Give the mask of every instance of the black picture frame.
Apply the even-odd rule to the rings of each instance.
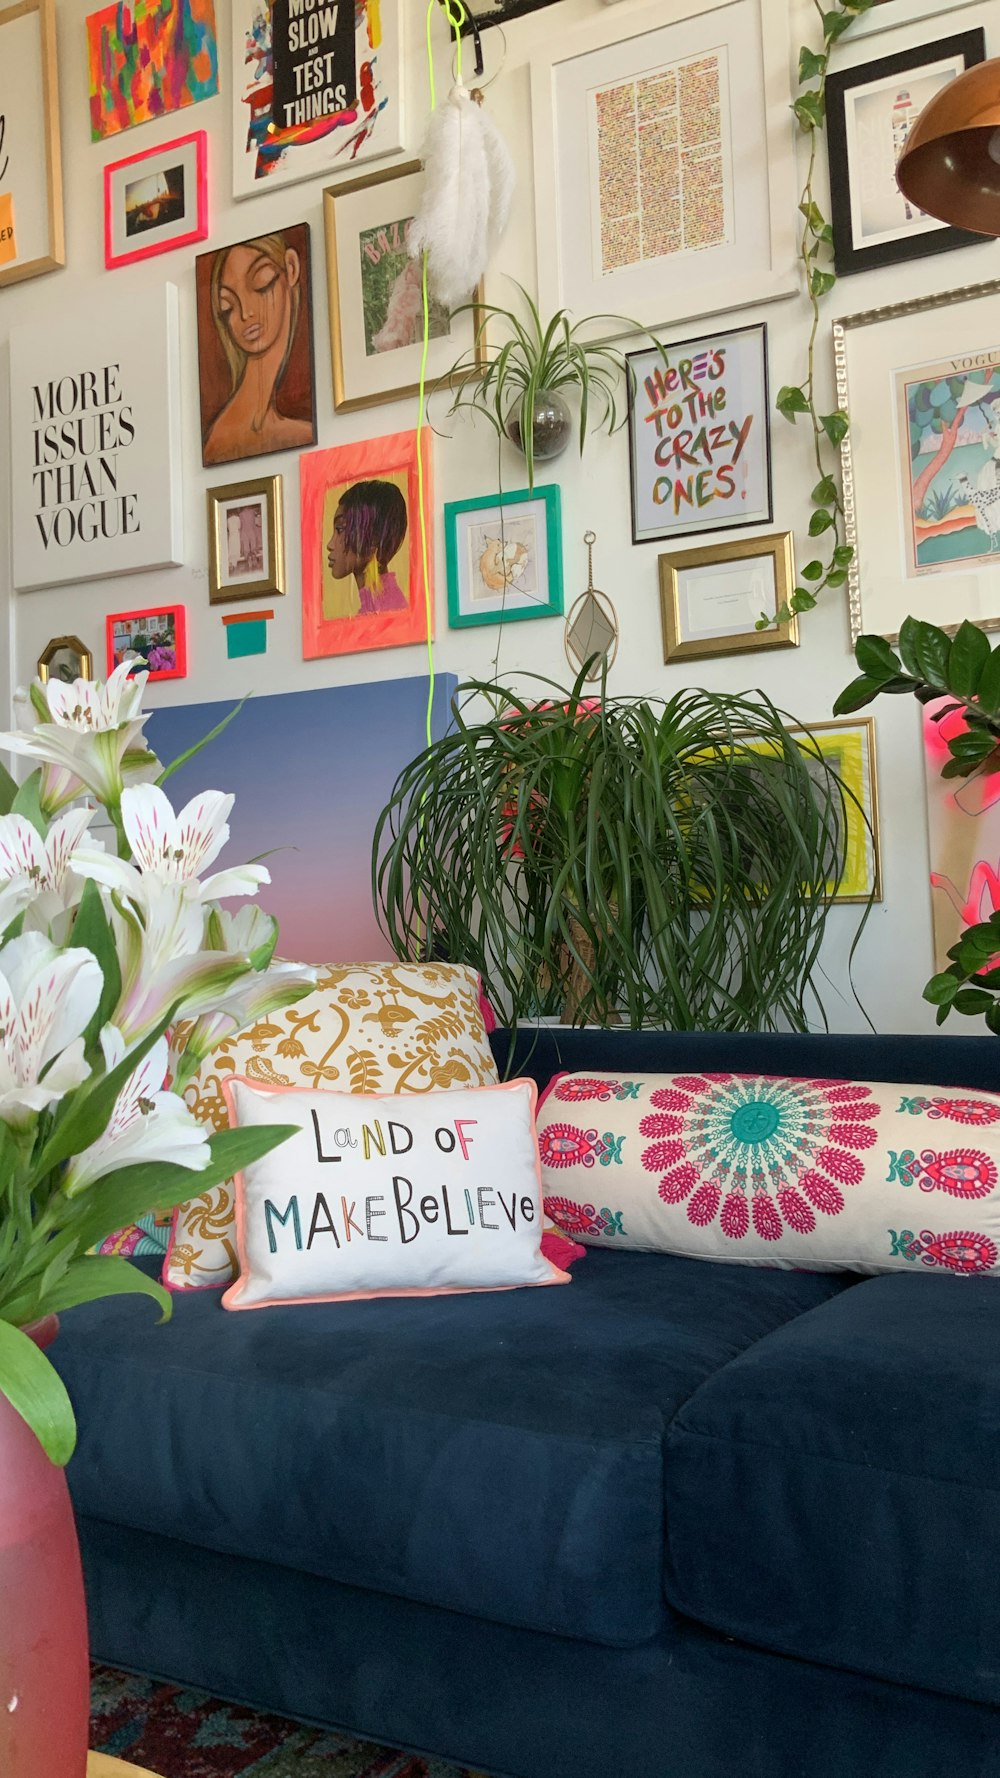
[[[763,463],[766,503],[753,517],[739,518],[728,512],[707,518],[701,523],[678,524],[666,518],[661,528],[646,528],[639,524],[638,455],[636,440],[636,407],[639,373],[636,368],[637,361],[648,360],[656,369],[661,355],[660,346],[644,347],[626,354],[628,405],[629,478],[632,540],[634,545],[651,542],[681,542],[685,538],[725,531],[763,527],[774,523],[773,474],[771,440],[771,413],[768,329],[766,322],[751,322],[735,328],[710,328],[681,340],[664,342],[661,350],[671,357],[688,349],[747,336],[758,336],[759,342],[763,430]],[[730,414],[722,411],[715,419],[723,418],[728,425]],[[697,430],[704,420],[690,421]]]
[[[961,58],[966,69],[986,60],[985,33],[981,26],[829,74],[826,86],[826,107],[835,270],[841,277],[983,243],[988,237],[952,226],[917,233],[892,241],[855,246],[852,222],[852,176],[847,117],[847,94],[855,89],[916,71],[947,57]]]

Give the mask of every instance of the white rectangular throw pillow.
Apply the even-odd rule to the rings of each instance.
[[[729,1263],[874,1274],[893,1270],[1000,1276],[1000,1096],[982,1091],[835,1079],[778,1077],[702,1071],[631,1078],[604,1072],[556,1075],[538,1106],[538,1133],[546,1212],[565,1233],[583,1243],[672,1253]]]
[[[517,1080],[490,1087],[416,1095],[367,1095],[267,1087],[242,1077],[222,1085],[234,1126],[281,1123],[298,1126],[296,1135],[236,1178],[236,1231],[241,1273],[221,1299],[226,1308],[239,1310],[292,1302],[341,1300],[384,1295],[422,1295],[565,1283],[571,1279],[542,1256],[541,1178],[534,1124],[537,1090],[531,1080]]]

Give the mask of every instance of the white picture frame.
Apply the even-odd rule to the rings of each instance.
[[[10,441],[13,585],[23,591],[178,565],[183,561],[181,486],[178,469],[180,377],[177,288],[151,284],[138,302],[133,291],[102,296],[99,305],[81,302],[73,310],[10,330]]]
[[[954,512],[955,495],[949,496],[949,511],[938,514],[922,507],[921,480],[913,474],[919,455],[904,460],[903,449],[908,389],[919,387],[921,368],[934,367],[935,389],[945,365],[956,382],[956,404],[965,412],[951,441],[952,459],[940,462],[935,474],[943,482],[960,477],[981,491],[976,468],[986,469],[992,453],[979,405],[962,400],[976,380],[1000,386],[1000,279],[851,314],[832,324],[838,405],[850,414],[851,425],[841,447],[846,542],[855,549],[847,577],[852,646],[862,632],[879,634],[894,642],[907,614],[953,631],[964,617],[988,631],[1000,631],[1000,538],[978,538],[979,556],[970,554],[971,531],[979,531],[979,507],[971,492]],[[937,549],[929,542],[939,531],[947,541]],[[928,424],[928,468],[932,458]],[[943,412],[946,426],[956,417]]]
[[[270,40],[271,0],[232,0],[232,106],[233,196],[237,200],[308,179],[356,176],[359,168],[400,151],[403,147],[402,0],[375,0],[371,14],[363,0],[357,11],[355,55],[359,94],[352,96],[356,106],[355,121],[338,124],[313,141],[291,141],[274,150],[274,133],[268,127],[271,117]],[[374,53],[368,41],[368,20],[376,18],[381,36]],[[354,145],[359,130],[368,132],[355,153]]]
[[[536,184],[536,232],[540,304],[544,314],[566,305],[577,315],[624,316],[650,329],[794,295],[799,287],[796,253],[796,193],[787,0],[682,0],[682,8],[665,23],[662,0],[624,14],[615,11],[565,34],[556,47],[532,56],[531,84]],[[708,117],[712,99],[719,132],[678,157],[678,190],[704,193],[706,170],[712,182],[702,210],[663,200],[663,164],[685,111]],[[641,147],[647,125],[655,132],[648,144],[652,220],[643,207]],[[617,147],[634,126],[638,146],[623,178],[617,162]],[[658,255],[636,232],[643,230],[681,244]],[[626,207],[618,217],[601,208],[603,196]],[[659,114],[644,118],[646,108],[656,105]]]
[[[65,266],[65,248],[55,10],[53,0],[16,0],[15,4],[0,9],[0,288]]]
[[[856,20],[844,41],[847,46],[860,39],[873,36],[902,26],[921,23],[925,20],[962,11],[965,7],[979,3],[979,0],[884,0],[883,4],[877,4]]]

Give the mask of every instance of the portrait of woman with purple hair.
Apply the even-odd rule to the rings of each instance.
[[[354,616],[407,609],[408,600],[390,566],[405,541],[408,523],[406,501],[399,487],[393,481],[362,480],[347,487],[338,502],[327,547],[327,562],[331,576],[338,581],[353,580],[354,584],[345,615]]]

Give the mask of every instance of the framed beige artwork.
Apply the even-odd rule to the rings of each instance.
[[[659,556],[662,631],[665,662],[741,653],[750,650],[795,647],[799,642],[798,620],[794,615],[782,622],[777,619],[794,591],[795,576],[792,533],[781,533],[757,538],[712,544]],[[757,628],[760,618],[768,619],[768,627]]]
[[[17,0],[16,4],[0,9],[0,287],[38,276],[65,265],[65,251],[55,13],[54,0]]]

